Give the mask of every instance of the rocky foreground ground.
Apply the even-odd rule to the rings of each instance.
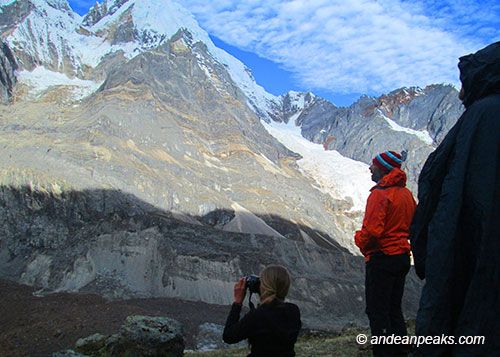
[[[110,302],[96,295],[84,294],[55,293],[42,296],[35,288],[0,279],[0,356],[49,356],[54,352],[75,348],[76,340],[98,333],[106,335],[116,333],[128,315],[166,316],[176,319],[184,325],[186,349],[195,349],[195,337],[198,335],[199,325],[208,321],[223,325],[230,306],[212,305],[201,303],[180,301],[176,299],[142,299]]]
[[[250,352],[245,342],[234,348],[206,352],[194,351],[202,347],[222,347],[213,344],[219,335],[208,336],[203,334],[201,326],[207,322],[213,323],[222,328],[230,306],[214,305],[170,299],[141,299],[121,301],[108,301],[96,295],[61,293],[44,294],[35,288],[0,279],[0,356],[50,356],[55,352],[74,349],[77,340],[96,334],[109,335],[117,333],[127,317],[132,315],[167,316],[175,319],[183,324],[184,330],[186,356],[201,357],[244,357]],[[346,326],[340,334],[336,334],[307,330],[302,331],[295,347],[297,356],[310,357],[371,356],[370,344],[359,345],[356,338],[359,333],[368,334],[368,330]],[[414,321],[410,321],[408,326],[410,334],[414,334]]]

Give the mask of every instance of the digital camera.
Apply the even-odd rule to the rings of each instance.
[[[245,276],[246,282],[246,287],[251,293],[255,293],[260,294],[260,277],[256,275],[251,275],[246,277]]]

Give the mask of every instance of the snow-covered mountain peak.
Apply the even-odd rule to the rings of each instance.
[[[80,20],[80,16],[72,11],[67,0],[30,0],[29,3],[31,8],[35,10],[38,14],[46,17],[46,19],[54,17],[59,18],[68,16],[73,19]],[[15,1],[4,0],[0,0],[0,5],[3,9],[2,10],[6,7],[15,7],[23,1],[19,0]]]
[[[175,34],[180,28],[187,28],[191,33],[195,39],[207,43],[209,40],[208,34],[203,30],[199,26],[192,14],[176,2],[169,0],[162,1],[154,0],[130,0],[126,1],[120,0],[108,1],[95,5],[84,19],[83,24],[88,23],[88,27],[92,32],[96,32],[110,26],[123,19],[124,12],[129,11],[138,36],[135,40],[140,41],[142,32],[149,31],[164,35],[163,38],[169,38]],[[94,18],[98,21],[89,21],[89,15],[94,12],[102,14],[101,18]]]
[[[290,103],[298,109],[303,109],[313,102],[316,98],[316,96],[310,92],[303,92],[289,91],[286,96],[281,96],[282,98],[288,96]]]
[[[71,11],[71,8],[70,8],[67,0],[30,0],[31,3],[35,6],[43,6],[48,5],[56,9],[64,10],[68,10]],[[17,1],[21,1],[19,0],[0,0],[0,6],[7,6],[12,4]]]
[[[273,121],[286,123],[293,122],[297,119],[304,110],[317,101],[318,98],[310,92],[303,92],[289,91],[288,93],[269,99],[267,103],[267,115],[260,115],[261,119],[268,123]]]
[[[62,12],[68,15],[72,18],[76,18],[79,22],[80,16],[72,11],[67,0],[29,0],[29,2],[32,6],[43,14],[48,17],[52,16],[58,12]],[[10,6],[17,2],[19,3],[23,0],[12,1],[6,0],[0,0],[0,6]]]
[[[199,26],[193,15],[178,2],[171,0],[106,0],[100,4],[96,4],[83,19],[69,8],[67,0],[32,0],[34,5],[33,9],[29,8],[18,20],[17,24],[12,24],[8,34],[4,33],[3,38],[21,59],[21,68],[31,71],[38,66],[43,66],[50,70],[63,73],[71,77],[85,78],[87,69],[96,67],[104,56],[121,50],[130,59],[141,53],[155,48],[170,38],[182,28],[191,33],[193,43],[200,41],[204,43],[211,55],[227,69],[232,79],[247,97],[248,103],[262,118],[270,118],[271,102],[276,100],[275,96],[266,92],[262,87],[257,84],[247,67],[233,56],[215,46],[206,31]],[[3,22],[12,23],[11,16],[0,12],[0,16],[6,16]],[[1,5],[10,6],[14,2],[6,0],[0,0]]]
[[[42,64],[50,70],[61,72],[78,72],[79,62],[77,53],[73,50],[80,36],[77,32],[82,17],[72,12],[66,0],[31,0],[29,8],[18,7],[20,2],[12,2],[3,6],[0,15],[12,18],[8,32],[3,32],[3,40],[7,42],[10,48],[15,51],[22,60],[22,67],[31,70],[38,64]],[[2,19],[2,22],[8,22],[9,19]]]
[[[104,17],[108,15],[113,15],[124,3],[129,0],[105,0],[101,3],[97,3],[92,7],[91,7],[88,14],[84,16],[82,23],[85,26],[91,26],[99,21]]]
[[[68,11],[71,11],[71,9],[67,0],[45,0],[46,3],[50,6],[56,9]],[[41,2],[44,2],[44,0],[30,0],[35,3],[38,1]]]
[[[98,34],[112,30],[114,38],[111,40],[112,50],[122,49],[129,58],[134,56],[141,52],[154,48],[170,38],[181,28],[187,30],[192,36],[193,43],[200,41],[204,43],[211,54],[228,69],[232,79],[245,94],[251,107],[262,116],[268,116],[267,112],[270,111],[270,101],[277,99],[256,83],[248,68],[238,60],[223,50],[216,47],[205,30],[200,27],[192,14],[177,2],[172,0],[132,0],[126,1],[120,0],[108,1],[92,9],[99,14],[93,17],[99,21],[87,21],[91,25],[86,27],[91,33]]]

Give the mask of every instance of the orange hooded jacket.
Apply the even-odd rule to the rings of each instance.
[[[362,229],[356,232],[355,237],[355,243],[368,262],[370,253],[380,251],[387,255],[404,254],[402,253],[410,254],[409,233],[409,228],[416,207],[416,203],[411,193],[406,187],[406,173],[398,168],[394,168],[382,178],[380,182],[372,188],[370,196],[368,197]]]

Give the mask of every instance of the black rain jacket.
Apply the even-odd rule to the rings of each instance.
[[[247,339],[251,346],[251,353],[246,357],[291,357],[295,356],[294,345],[301,327],[300,311],[297,305],[289,303],[279,304],[270,303],[270,304],[261,305],[257,308],[250,311],[240,320],[241,305],[233,303],[230,313],[227,319],[223,334],[223,338],[224,342],[231,344]]]
[[[417,335],[428,336],[454,336],[456,344],[428,344],[421,346],[417,355],[428,356],[487,356],[500,355],[500,41],[470,55],[462,57],[459,62],[460,76],[465,92],[464,105],[467,109],[439,146],[428,158],[419,177],[419,201],[410,230],[410,238],[418,277],[426,279],[421,298],[417,321]],[[485,336],[485,344],[460,344],[459,336]]]

